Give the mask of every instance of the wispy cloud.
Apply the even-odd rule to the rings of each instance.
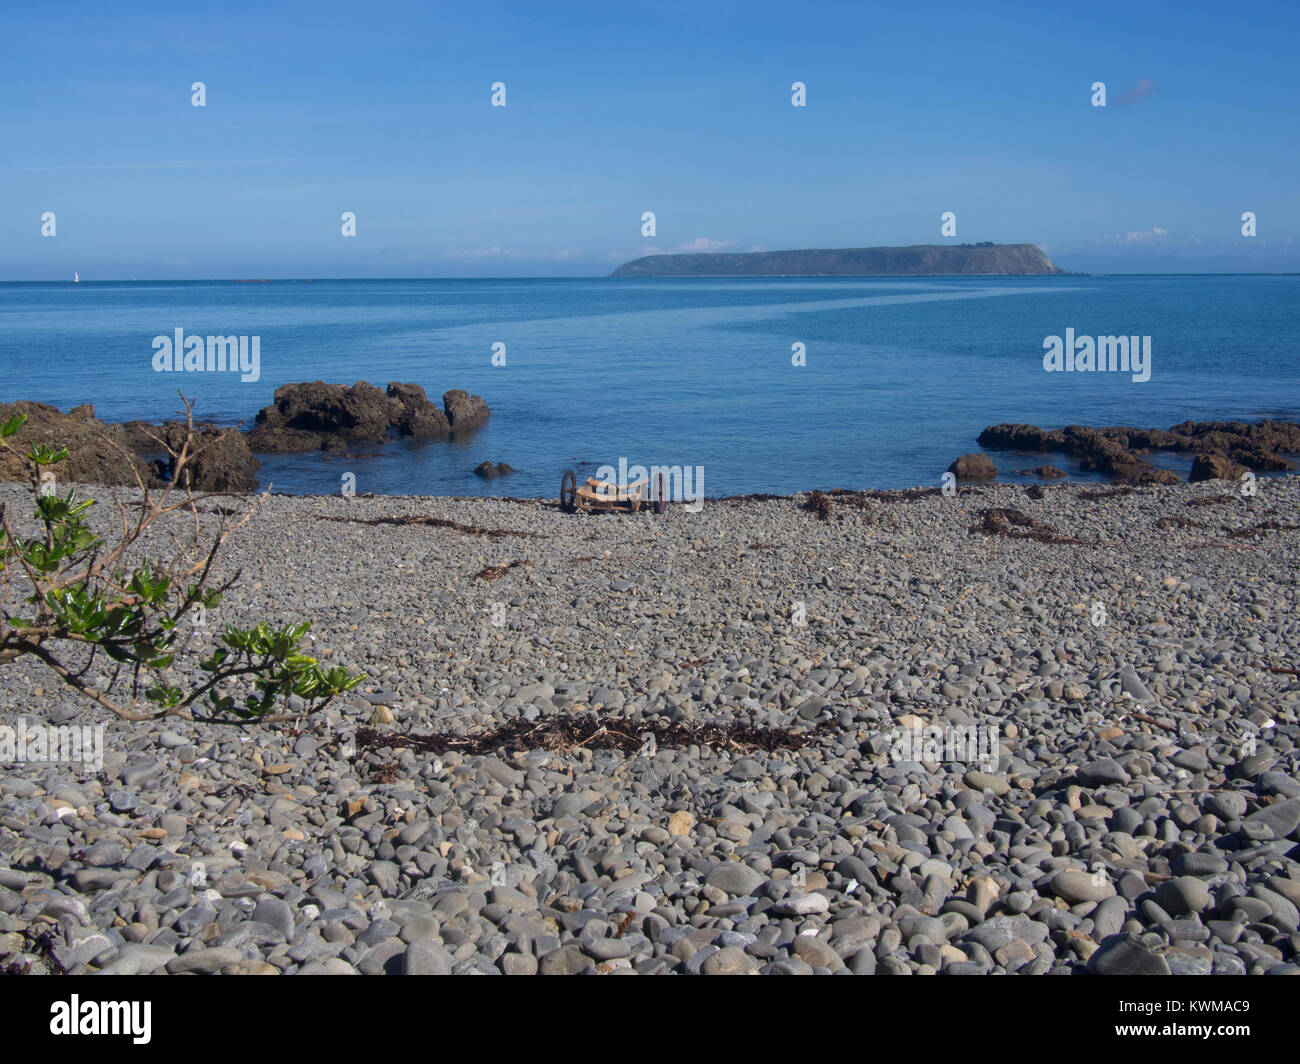
[[[1158,88],[1158,84],[1151,79],[1144,77],[1118,97],[1118,103],[1125,105],[1134,105],[1153,95]]]
[[[582,257],[585,253],[581,249],[573,248],[552,250],[542,249],[529,250],[504,248],[496,246],[486,248],[470,249],[455,249],[444,252],[444,257],[452,259],[476,261],[489,260],[512,261],[549,261],[562,262]]]
[[[736,241],[724,241],[714,240],[701,236],[690,242],[682,244],[673,249],[674,253],[703,253],[719,251],[736,245]]]
[[[1109,244],[1121,244],[1129,246],[1141,246],[1162,243],[1168,235],[1168,231],[1158,226],[1153,226],[1150,230],[1132,231],[1122,234],[1109,234],[1102,237],[1102,242]]]

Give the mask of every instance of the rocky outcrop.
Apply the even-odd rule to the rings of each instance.
[[[512,467],[505,463],[493,463],[489,461],[484,461],[473,470],[475,474],[485,479],[492,479],[513,473],[515,471]]]
[[[1221,453],[1230,459],[1257,471],[1279,471],[1293,469],[1296,464],[1283,456],[1300,454],[1300,424],[1271,420],[1256,423],[1238,422],[1184,422],[1171,428],[1169,432],[1183,439],[1195,441],[1198,450],[1208,454]]]
[[[1055,266],[1035,244],[998,245],[987,243],[975,245],[924,245],[737,253],[657,254],[626,263],[613,270],[612,277],[698,276],[903,276],[926,275],[1061,275],[1066,272]]]
[[[254,456],[243,433],[236,428],[223,428],[205,423],[196,425],[179,486],[205,492],[252,492],[257,490],[260,463]],[[137,453],[152,458],[150,466],[155,482],[172,481],[176,474],[176,458],[185,442],[188,427],[184,422],[172,421],[157,426],[134,420],[123,425],[131,448]]]
[[[1104,473],[1119,481],[1136,484],[1179,483],[1181,478],[1171,470],[1158,468],[1144,456],[1155,450],[1190,455],[1217,455],[1247,468],[1265,471],[1294,469],[1294,462],[1285,455],[1300,453],[1300,425],[1280,421],[1195,423],[1188,421],[1166,430],[1117,426],[1098,428],[1074,425],[1052,431],[1025,424],[1004,424],[987,427],[977,440],[985,448],[1035,452],[1061,452],[1076,458],[1082,471]]]
[[[175,460],[166,453],[169,446],[178,452],[188,430],[184,423],[175,421],[156,426],[139,420],[117,425],[96,419],[93,406],[82,404],[65,414],[46,404],[22,401],[0,407],[0,423],[19,411],[28,415],[28,421],[9,442],[24,453],[32,442],[43,442],[55,448],[67,446],[70,458],[50,468],[59,481],[117,486],[137,484],[137,475],[148,487],[161,487],[173,477]],[[186,485],[197,491],[246,492],[256,490],[258,464],[238,429],[197,424],[186,468]],[[27,474],[20,460],[10,452],[0,451],[0,480],[27,480]]]
[[[1229,480],[1240,480],[1247,471],[1245,466],[1235,462],[1220,453],[1200,454],[1194,460],[1188,482],[1200,482],[1214,479]]]
[[[151,476],[148,466],[134,454],[127,434],[122,426],[102,422],[95,418],[93,406],[87,404],[76,407],[66,414],[51,405],[37,402],[21,401],[11,404],[0,404],[0,423],[7,422],[14,414],[25,413],[28,420],[9,441],[12,450],[0,449],[0,481],[27,481],[27,469],[15,452],[25,453],[32,443],[43,443],[55,448],[68,447],[69,458],[49,468],[58,481],[107,485],[134,485],[137,474],[148,482]]]
[[[468,395],[464,390],[457,389],[446,392],[443,397],[444,406],[453,434],[463,434],[478,428],[487,421],[490,414],[487,404],[481,397]]]
[[[276,391],[273,404],[260,411],[251,433],[198,422],[183,478],[187,487],[206,492],[251,492],[257,490],[260,464],[253,452],[343,451],[355,441],[383,442],[393,437],[446,438],[471,432],[489,420],[490,412],[484,399],[461,390],[448,391],[443,398],[444,410],[435,406],[418,383],[390,383],[385,391],[363,381],[347,387],[318,382],[285,385]],[[161,486],[176,477],[176,459],[169,451],[179,452],[188,428],[184,422],[172,421],[157,425],[139,420],[117,425],[97,420],[93,406],[84,403],[65,414],[44,403],[23,401],[0,405],[0,423],[16,413],[26,413],[29,419],[10,444],[23,453],[33,441],[70,449],[69,458],[53,471],[60,481],[133,486],[138,477],[151,487]],[[0,449],[0,480],[26,480],[28,475],[18,455]],[[502,464],[495,476],[514,471]]]
[[[448,415],[436,407],[428,398],[423,387],[413,383],[390,383],[387,388],[387,397],[394,406],[390,418],[391,428],[400,436],[416,438],[445,438],[450,434],[451,424]]]
[[[282,385],[275,393],[273,404],[259,412],[248,440],[253,452],[297,452],[313,450],[344,450],[351,441],[383,442],[393,437],[444,438],[474,430],[487,420],[490,412],[484,400],[460,390],[449,391],[443,396],[444,410],[440,410],[428,399],[422,386],[411,383],[389,383],[386,392],[364,381],[348,386],[314,382]]]
[[[986,480],[996,478],[997,472],[994,462],[986,455],[975,452],[961,456],[948,466],[948,472],[954,473],[959,480]]]
[[[395,412],[395,405],[384,392],[368,382],[358,382],[351,386],[334,385],[318,381],[283,385],[275,391],[273,404],[258,412],[248,443],[255,452],[286,452],[345,448],[347,441],[385,441],[389,436]]]
[[[1041,465],[1030,469],[1013,470],[1015,475],[1032,476],[1036,476],[1043,479],[1055,479],[1064,478],[1068,476],[1066,472],[1050,465]]]

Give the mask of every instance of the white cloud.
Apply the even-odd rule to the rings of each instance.
[[[1141,246],[1162,243],[1168,234],[1167,230],[1154,225],[1150,230],[1136,231],[1131,231],[1124,234],[1113,234],[1102,237],[1102,242],[1110,244],[1122,244],[1130,246]]]
[[[640,258],[666,254],[704,253],[718,251],[736,246],[736,241],[720,241],[698,236],[695,240],[677,246],[666,252],[654,245],[642,245],[631,253],[610,252],[607,257],[612,261],[625,262]],[[765,249],[760,247],[756,247],[751,250],[760,251]]]
[[[672,250],[676,253],[692,253],[713,252],[735,246],[736,241],[718,241],[703,237],[697,237],[693,241],[680,245]]]

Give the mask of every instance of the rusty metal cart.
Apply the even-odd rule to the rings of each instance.
[[[575,470],[567,470],[563,476],[560,497],[561,507],[570,514],[580,509],[603,512],[620,511],[637,513],[646,505],[660,515],[667,509],[667,484],[665,475],[660,471],[657,478],[657,490],[653,499],[650,489],[651,483],[648,477],[623,486],[595,478],[588,478],[583,486],[578,485]]]

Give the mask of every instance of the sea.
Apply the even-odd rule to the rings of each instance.
[[[283,383],[419,382],[439,405],[444,391],[457,387],[482,396],[492,411],[489,424],[467,438],[358,444],[341,454],[262,455],[261,487],[288,494],[334,494],[353,476],[357,494],[557,496],[564,471],[594,476],[601,466],[682,466],[702,475],[705,496],[938,485],[953,458],[976,450],[981,429],[1000,422],[1168,427],[1182,420],[1300,418],[1300,275],[1128,275],[988,278],[500,279],[0,283],[0,401],[39,400],[64,409],[90,402],[101,419],[162,421],[178,414],[182,392],[202,420],[247,427]],[[155,337],[183,334],[257,337],[260,360],[256,381],[237,373],[159,372],[154,367]],[[1125,372],[1050,372],[1043,367],[1046,341],[1073,335],[1150,337],[1149,380]],[[1014,471],[1049,462],[1086,480],[1067,457],[993,453],[1002,480],[1027,480]],[[512,465],[514,474],[488,482],[472,472],[484,460]],[[1187,459],[1160,456],[1159,463],[1186,472]]]

